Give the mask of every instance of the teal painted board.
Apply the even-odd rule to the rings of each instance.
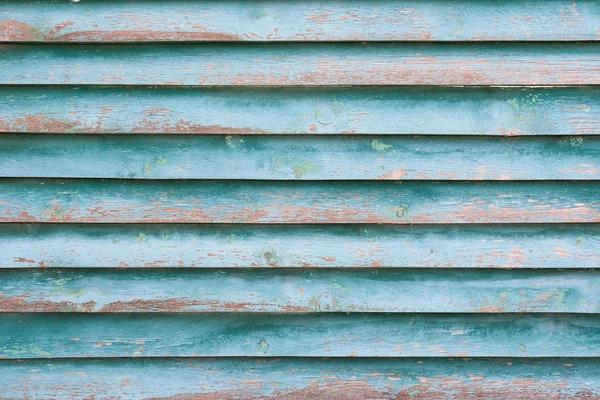
[[[290,358],[272,359],[258,358],[198,359],[156,359],[44,360],[0,361],[0,373],[3,378],[3,393],[8,398],[84,398],[107,399],[125,398],[139,400],[151,398],[197,400],[246,398],[270,400],[325,399],[343,400],[426,399],[442,398],[451,400],[484,399],[540,400],[544,399],[589,400],[600,397],[600,362],[595,358],[535,359],[470,359],[412,358],[390,359]]]
[[[600,84],[600,43],[557,44],[553,43],[483,44],[457,43],[448,44],[406,43],[285,44],[206,44],[70,45],[3,45],[0,54],[0,85],[130,85],[259,86],[422,85],[454,86],[459,85],[544,85],[551,86]]]
[[[251,315],[242,313],[216,314],[135,314],[22,313],[18,314],[0,314],[0,358],[15,359],[40,358],[131,357],[256,357],[530,357],[598,357],[600,353],[600,316],[596,314],[587,315],[549,314],[380,314],[371,313],[331,314],[273,314]]]
[[[273,1],[267,0],[247,2],[237,0],[219,1],[101,1],[80,3],[49,1],[15,1],[0,2],[0,41],[72,42],[225,41],[494,41],[597,41],[600,35],[600,10],[595,1],[514,1],[485,0],[448,2],[437,0],[422,1],[410,0],[366,1]]]
[[[564,88],[384,88],[230,88],[181,88],[43,87],[0,87],[0,132],[136,134],[362,134],[474,135],[478,136],[591,135],[600,133],[600,95],[596,87]]]
[[[305,399],[454,399],[507,398],[519,400],[597,399],[600,395],[600,150],[600,6],[590,0],[455,0],[297,0],[99,1],[0,0],[0,350],[1,398]]]
[[[93,225],[71,224],[0,224],[0,268],[293,268],[541,268],[556,269],[600,267],[600,227],[596,225],[463,225],[451,226],[419,225],[408,226],[346,225],[342,226],[278,225],[247,225],[241,226],[184,224],[178,225],[148,224],[122,225],[102,224]]]
[[[600,182],[488,182],[484,183],[359,181],[336,182],[195,181],[165,181],[13,179],[4,178],[0,187],[0,222],[129,223],[387,223],[391,224],[514,223],[591,223],[600,221]]]
[[[232,312],[243,313],[320,313],[343,312],[430,313],[523,313],[527,312],[578,313],[600,313],[600,271],[521,270],[517,271],[487,270],[411,270],[290,270],[281,269],[259,270],[223,270],[219,269],[185,270],[177,269],[161,270],[44,270],[0,270],[3,287],[0,291],[0,312],[75,312],[92,313],[99,312],[122,313],[126,312],[179,313],[201,312],[206,313]]]
[[[94,136],[0,135],[0,177],[67,178],[280,180],[568,180],[600,180],[600,140],[594,137],[510,138],[366,136],[339,137],[261,136],[139,136],[117,137]]]

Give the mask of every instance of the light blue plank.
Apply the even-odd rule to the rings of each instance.
[[[238,226],[216,225],[157,225],[139,224],[134,225],[26,224],[0,224],[0,268],[227,268],[515,268],[600,268],[600,225],[523,225],[395,226],[357,225],[335,226],[254,225]]]
[[[31,270],[0,270],[0,278],[4,288],[0,290],[0,312],[145,312],[186,313],[192,312],[299,313],[334,312],[446,313],[513,312],[600,313],[600,270],[584,271],[552,271],[526,270],[512,271],[490,270],[432,270],[426,269],[393,271],[388,269],[374,270],[263,270],[151,270]]]
[[[46,399],[50,398],[143,399],[153,398],[186,399],[217,399],[258,398],[266,400],[321,399],[427,399],[440,398],[456,400],[473,399],[511,399],[516,400],[549,399],[577,400],[598,398],[600,394],[600,364],[598,359],[583,358],[577,359],[430,359],[334,359],[285,358],[281,359],[187,359],[54,360],[0,361],[0,373],[3,378],[3,395],[9,398]]]
[[[337,137],[213,136],[195,137],[135,136],[123,137],[23,135],[0,135],[0,177],[167,179],[303,180],[568,180],[600,180],[600,140],[593,138],[572,137],[534,138],[495,138],[371,136]]]
[[[35,358],[136,357],[260,356],[361,357],[600,357],[600,315],[536,314],[372,314],[246,314],[241,313],[219,314],[82,314],[74,313],[46,314],[24,313],[20,314],[0,314],[0,358],[18,359]]]
[[[229,44],[77,45],[4,45],[0,55],[0,68],[4,70],[0,78],[0,85],[14,84],[37,85],[115,85],[272,86],[415,85],[466,86],[545,85],[551,86],[600,84],[600,43],[557,44],[553,43],[486,44],[373,43],[366,45],[358,43],[330,44],[276,44]]]
[[[600,27],[600,10],[595,1],[531,0],[526,2],[511,0],[444,1],[440,0],[336,1],[295,0],[279,1],[261,0],[249,2],[236,0],[170,1],[111,1],[77,2],[44,0],[15,2],[3,0],[0,4],[0,40],[8,41],[79,42],[152,41],[368,41],[376,40],[457,41],[501,41],[556,40],[579,41],[597,40]]]
[[[404,224],[503,223],[587,223],[600,222],[599,182],[490,182],[484,183],[392,181],[299,182],[257,181],[188,181],[94,180],[12,179],[4,178],[0,187],[0,222],[126,223],[372,223]]]
[[[592,135],[600,132],[600,96],[596,88],[513,89],[503,88],[380,88],[376,89],[346,88],[262,88],[112,88],[111,87],[72,87],[0,87],[0,132],[56,133],[221,134],[369,134],[470,135],[500,135],[504,136],[537,135]]]

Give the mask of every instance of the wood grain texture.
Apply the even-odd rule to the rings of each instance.
[[[391,224],[436,223],[581,223],[600,222],[600,184],[587,182],[495,182],[482,183],[354,182],[274,182],[250,181],[172,181],[66,180],[4,179],[0,188],[0,222],[127,223],[339,223],[387,223]]]
[[[600,353],[600,318],[599,314],[585,315],[543,314],[530,315],[514,314],[481,315],[477,314],[452,315],[440,314],[304,314],[295,315],[262,314],[80,314],[74,313],[52,314],[24,314],[0,314],[0,358],[16,359],[39,358],[126,357],[199,357],[260,356],[272,357],[295,356],[320,357],[584,357],[598,357]]]
[[[526,2],[489,0],[447,2],[439,0],[418,1],[414,0],[362,1],[287,1],[283,3],[269,0],[246,2],[237,0],[217,1],[208,0],[189,2],[179,0],[166,3],[158,1],[105,1],[78,3],[43,1],[5,1],[0,2],[0,41],[51,42],[137,42],[160,41],[436,41],[558,41],[594,41],[600,38],[600,10],[595,1],[547,1],[535,0]]]
[[[600,313],[600,271],[476,270],[347,270],[343,271],[329,270],[245,270],[125,270],[82,270],[5,270],[0,272],[3,287],[0,291],[0,312],[79,312],[88,313],[101,312],[122,313],[126,312],[179,313],[193,312],[284,313],[375,312],[404,313],[508,313],[513,312]]]
[[[144,134],[365,134],[471,135],[519,136],[540,135],[592,135],[600,132],[600,92],[595,88],[426,88],[292,88],[167,88],[61,87],[0,87],[0,132],[61,133]]]
[[[396,85],[439,85],[444,86],[467,85],[600,85],[600,43],[557,44],[553,43],[485,44],[372,43],[367,45],[356,43],[334,44],[276,44],[178,44],[156,45],[2,45],[0,53],[0,85],[13,84],[42,85],[106,85],[283,86]]]
[[[547,359],[410,359],[334,359],[283,358],[279,359],[214,359],[201,358],[197,359],[44,360],[0,361],[0,373],[3,377],[3,394],[8,398],[84,398],[107,399],[124,398],[138,400],[151,398],[192,400],[239,399],[283,400],[314,399],[351,400],[427,399],[472,400],[486,398],[524,400],[591,400],[600,397],[600,369],[598,359],[585,358]]]
[[[192,268],[489,268],[542,268],[555,269],[600,267],[600,225],[511,225],[405,226],[347,225],[343,226],[277,225],[249,225],[243,226],[187,224],[183,225],[143,224],[130,225],[32,224],[0,224],[0,268]]]
[[[600,139],[587,137],[517,138],[471,138],[376,136],[330,137],[198,136],[145,136],[111,137],[96,136],[0,135],[0,177],[160,179],[306,180],[589,180],[600,180]]]

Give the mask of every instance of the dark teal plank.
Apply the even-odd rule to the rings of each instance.
[[[157,179],[320,180],[553,180],[557,179],[586,180],[600,180],[600,139],[576,137],[530,138],[471,138],[379,136],[328,137],[225,136],[179,137],[151,136],[109,137],[96,136],[0,135],[0,177],[94,178]]]
[[[387,226],[363,225],[329,226],[294,226],[258,225],[237,226],[215,225],[144,225],[17,224],[0,224],[0,268],[172,268],[176,267],[197,268],[486,268],[594,268],[600,267],[600,225],[529,225]]]
[[[257,398],[268,400],[319,399],[428,399],[441,398],[453,400],[476,399],[510,399],[517,400],[550,399],[580,400],[600,397],[600,363],[598,359],[575,358],[553,359],[409,359],[311,359],[305,358],[259,359],[185,359],[55,360],[0,361],[0,373],[3,377],[3,395],[9,398],[120,398],[135,399],[162,398],[185,399],[212,399]]]
[[[0,2],[0,40],[7,41],[75,42],[172,41],[364,41],[372,40],[468,41],[555,40],[580,41],[597,40],[600,27],[600,10],[595,1],[552,1],[532,0],[525,2],[512,0],[458,1],[449,2],[438,0],[419,1],[413,0],[361,1],[307,1],[289,0],[284,2],[267,0],[247,2],[237,0],[217,1],[114,1],[108,0],[76,4],[52,1],[5,1]]]
[[[3,287],[0,291],[0,312],[241,312],[254,313],[365,312],[422,313],[533,312],[600,313],[600,271],[551,271],[529,270],[512,271],[490,270],[369,270],[252,270],[146,270],[140,271],[94,270],[88,269],[84,271],[70,270],[5,270],[0,272]]]
[[[447,86],[466,85],[600,85],[600,43],[557,44],[553,43],[477,44],[375,43],[371,44],[345,43],[341,44],[225,44],[107,45],[4,45],[0,55],[0,85],[9,84],[44,85],[51,84],[78,85],[187,85],[204,86],[223,85],[246,86],[433,85]]]
[[[593,182],[491,182],[486,183],[350,182],[272,182],[250,181],[150,181],[3,179],[0,183],[0,222],[129,223],[330,223],[381,223],[402,224],[425,223],[581,223],[600,222],[600,184]]]
[[[376,90],[356,88],[296,88],[292,89],[228,88],[136,88],[84,87],[72,88],[0,87],[0,132],[60,133],[140,133],[205,134],[290,134],[294,133],[341,134],[498,135],[590,135],[600,133],[600,97],[596,88],[513,89],[501,88],[380,88]]]
[[[445,315],[441,314],[343,314],[287,315],[267,314],[257,315],[241,314],[25,314],[0,314],[0,358],[73,358],[92,357],[265,356],[272,357],[295,356],[330,357],[598,357],[600,353],[600,315],[538,314],[534,315],[504,314]]]

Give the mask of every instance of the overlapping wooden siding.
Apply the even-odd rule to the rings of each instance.
[[[180,134],[224,134],[231,135],[306,134],[425,135],[498,136],[563,135],[590,136],[600,131],[600,96],[595,88],[584,87],[568,88],[472,88],[415,87],[347,88],[329,87],[317,88],[246,88],[224,87],[216,88],[74,87],[55,86],[51,88],[0,86],[0,132],[17,133]],[[580,144],[580,138],[574,138],[573,146]]]
[[[594,0],[543,0],[517,1],[480,0],[476,1],[410,0],[365,1],[349,0],[342,2],[330,0],[286,1],[262,0],[247,2],[236,0],[169,1],[168,8],[160,1],[129,0],[125,1],[106,0],[101,2],[83,1],[74,5],[69,2],[24,0],[15,5],[15,1],[3,0],[0,4],[0,41],[54,42],[241,41],[516,41],[560,40],[565,41],[594,41],[600,38],[600,12]]]
[[[330,269],[300,270],[273,269],[257,271],[211,269],[195,270],[115,270],[62,271],[58,270],[38,271],[8,270],[1,272],[5,289],[0,300],[0,312],[202,312],[291,313],[336,312],[407,312],[442,313],[513,312],[600,313],[600,271],[578,271],[535,270],[513,271],[483,269],[463,271],[457,269],[447,270],[415,269],[392,270],[388,269],[343,271]],[[228,291],[218,290],[224,286]]]
[[[24,136],[0,135],[0,177],[168,179],[304,180],[429,180],[436,179],[466,181],[477,180],[587,180],[600,178],[600,141],[594,137],[576,140],[570,137],[532,138],[493,138],[378,136],[328,137],[324,147],[322,137],[290,136],[284,137],[206,136],[188,137],[142,136],[116,137]]]
[[[569,400],[592,399],[596,396],[600,371],[596,362],[588,358],[541,359],[421,358],[328,358],[272,358],[267,361],[263,358],[198,358],[192,359],[158,358],[126,359],[26,360],[15,362],[0,361],[0,370],[4,378],[3,393],[10,398],[19,398],[33,395],[30,387],[34,387],[39,398],[70,398],[75,393],[82,398],[94,397],[115,398],[146,398],[155,393],[161,393],[164,398],[189,399],[212,399],[207,393],[217,393],[220,399],[244,398],[250,392],[258,398],[267,400],[317,398],[339,399],[440,398],[459,400],[467,398],[508,398],[520,400],[561,398]]]
[[[0,372],[3,398],[344,399],[596,399],[600,397],[600,138],[600,7],[593,1],[440,0],[176,1],[101,0],[90,2],[0,0],[0,126]]]
[[[40,85],[101,85],[218,86],[263,86],[402,85],[476,86],[535,85],[559,86],[566,85],[600,85],[600,42],[583,43],[452,43],[448,44],[430,43],[318,43],[287,44],[277,43],[243,44],[141,44],[63,45],[4,44],[0,53],[1,85],[11,84]]]
[[[221,269],[238,268],[333,268],[337,269],[358,268],[455,268],[462,273],[465,268],[533,269],[591,269],[600,266],[600,231],[595,224],[480,225],[262,225],[128,224],[0,224],[0,241],[5,245],[0,255],[0,269],[33,268],[217,268]]]
[[[0,188],[0,222],[127,223],[264,223],[291,224],[319,223],[438,224],[488,223],[592,223],[600,221],[600,183],[551,181],[537,182],[460,182],[374,181],[296,182],[290,181],[124,180],[48,179],[6,178]]]
[[[11,314],[0,314],[0,334],[8,344],[0,351],[4,358],[19,358],[142,357],[237,357],[242,356],[289,357],[554,357],[600,357],[600,317],[596,315],[539,314],[535,316],[514,314],[462,314],[360,313],[342,314],[318,313],[313,315],[232,313],[226,314],[143,314],[35,313]]]

